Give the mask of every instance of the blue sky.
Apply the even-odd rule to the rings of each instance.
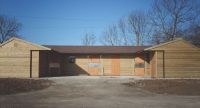
[[[81,39],[86,32],[93,32],[97,37],[101,36],[103,31],[111,24],[115,23],[122,17],[128,15],[131,11],[136,10],[144,10],[148,9],[151,5],[152,1],[150,0],[0,0],[0,14],[5,15],[9,17],[14,17],[24,25],[19,33],[24,39],[32,42],[40,44],[66,45],[81,45]],[[101,43],[96,43],[99,44]]]

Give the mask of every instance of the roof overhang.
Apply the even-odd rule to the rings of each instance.
[[[170,41],[156,45],[148,48],[145,48],[144,51],[152,51],[157,50],[155,49],[166,45],[169,44],[179,41],[182,41],[186,43],[191,45],[193,47],[198,50],[200,50],[200,48],[187,41],[182,38],[177,38],[174,40]]]
[[[29,42],[15,37],[13,37],[9,39],[1,44],[0,43],[0,47],[1,47],[14,40],[20,41],[34,46],[38,47],[42,50],[50,50],[52,49],[41,45],[40,45]]]
[[[133,54],[144,51],[145,47],[146,48],[150,46],[64,46],[60,45],[62,46],[54,45],[45,45],[43,46],[48,47],[55,51],[60,52],[58,53],[69,54]]]

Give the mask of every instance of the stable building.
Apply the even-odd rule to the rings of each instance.
[[[182,39],[178,39],[164,43],[159,45],[151,46],[67,46],[45,45],[39,45],[32,43],[26,41],[21,39],[16,38],[12,38],[0,45],[0,77],[32,78],[44,77],[63,76],[81,75],[100,76],[141,76],[157,78],[183,78],[200,77],[200,48],[197,47],[186,41]]]

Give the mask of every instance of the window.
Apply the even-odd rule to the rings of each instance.
[[[68,58],[68,62],[71,63],[75,63],[75,56],[69,56]]]
[[[93,68],[97,68],[101,67],[101,64],[97,63],[89,63],[89,65],[88,63],[89,67]]]
[[[135,68],[144,68],[144,63],[136,63],[135,66]]]

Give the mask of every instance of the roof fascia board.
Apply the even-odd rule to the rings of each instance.
[[[14,40],[17,40],[31,45],[41,48],[45,50],[51,50],[51,49],[40,45],[29,42],[15,37],[13,37],[3,43],[1,45],[0,43],[0,47],[1,47],[10,42]]]
[[[185,40],[181,38],[177,38],[177,39],[163,43],[157,45],[144,49],[146,51],[150,50],[154,50],[154,49],[165,45],[179,41],[183,41],[183,42],[188,44],[192,46],[194,48],[198,50],[200,50],[200,48]]]

